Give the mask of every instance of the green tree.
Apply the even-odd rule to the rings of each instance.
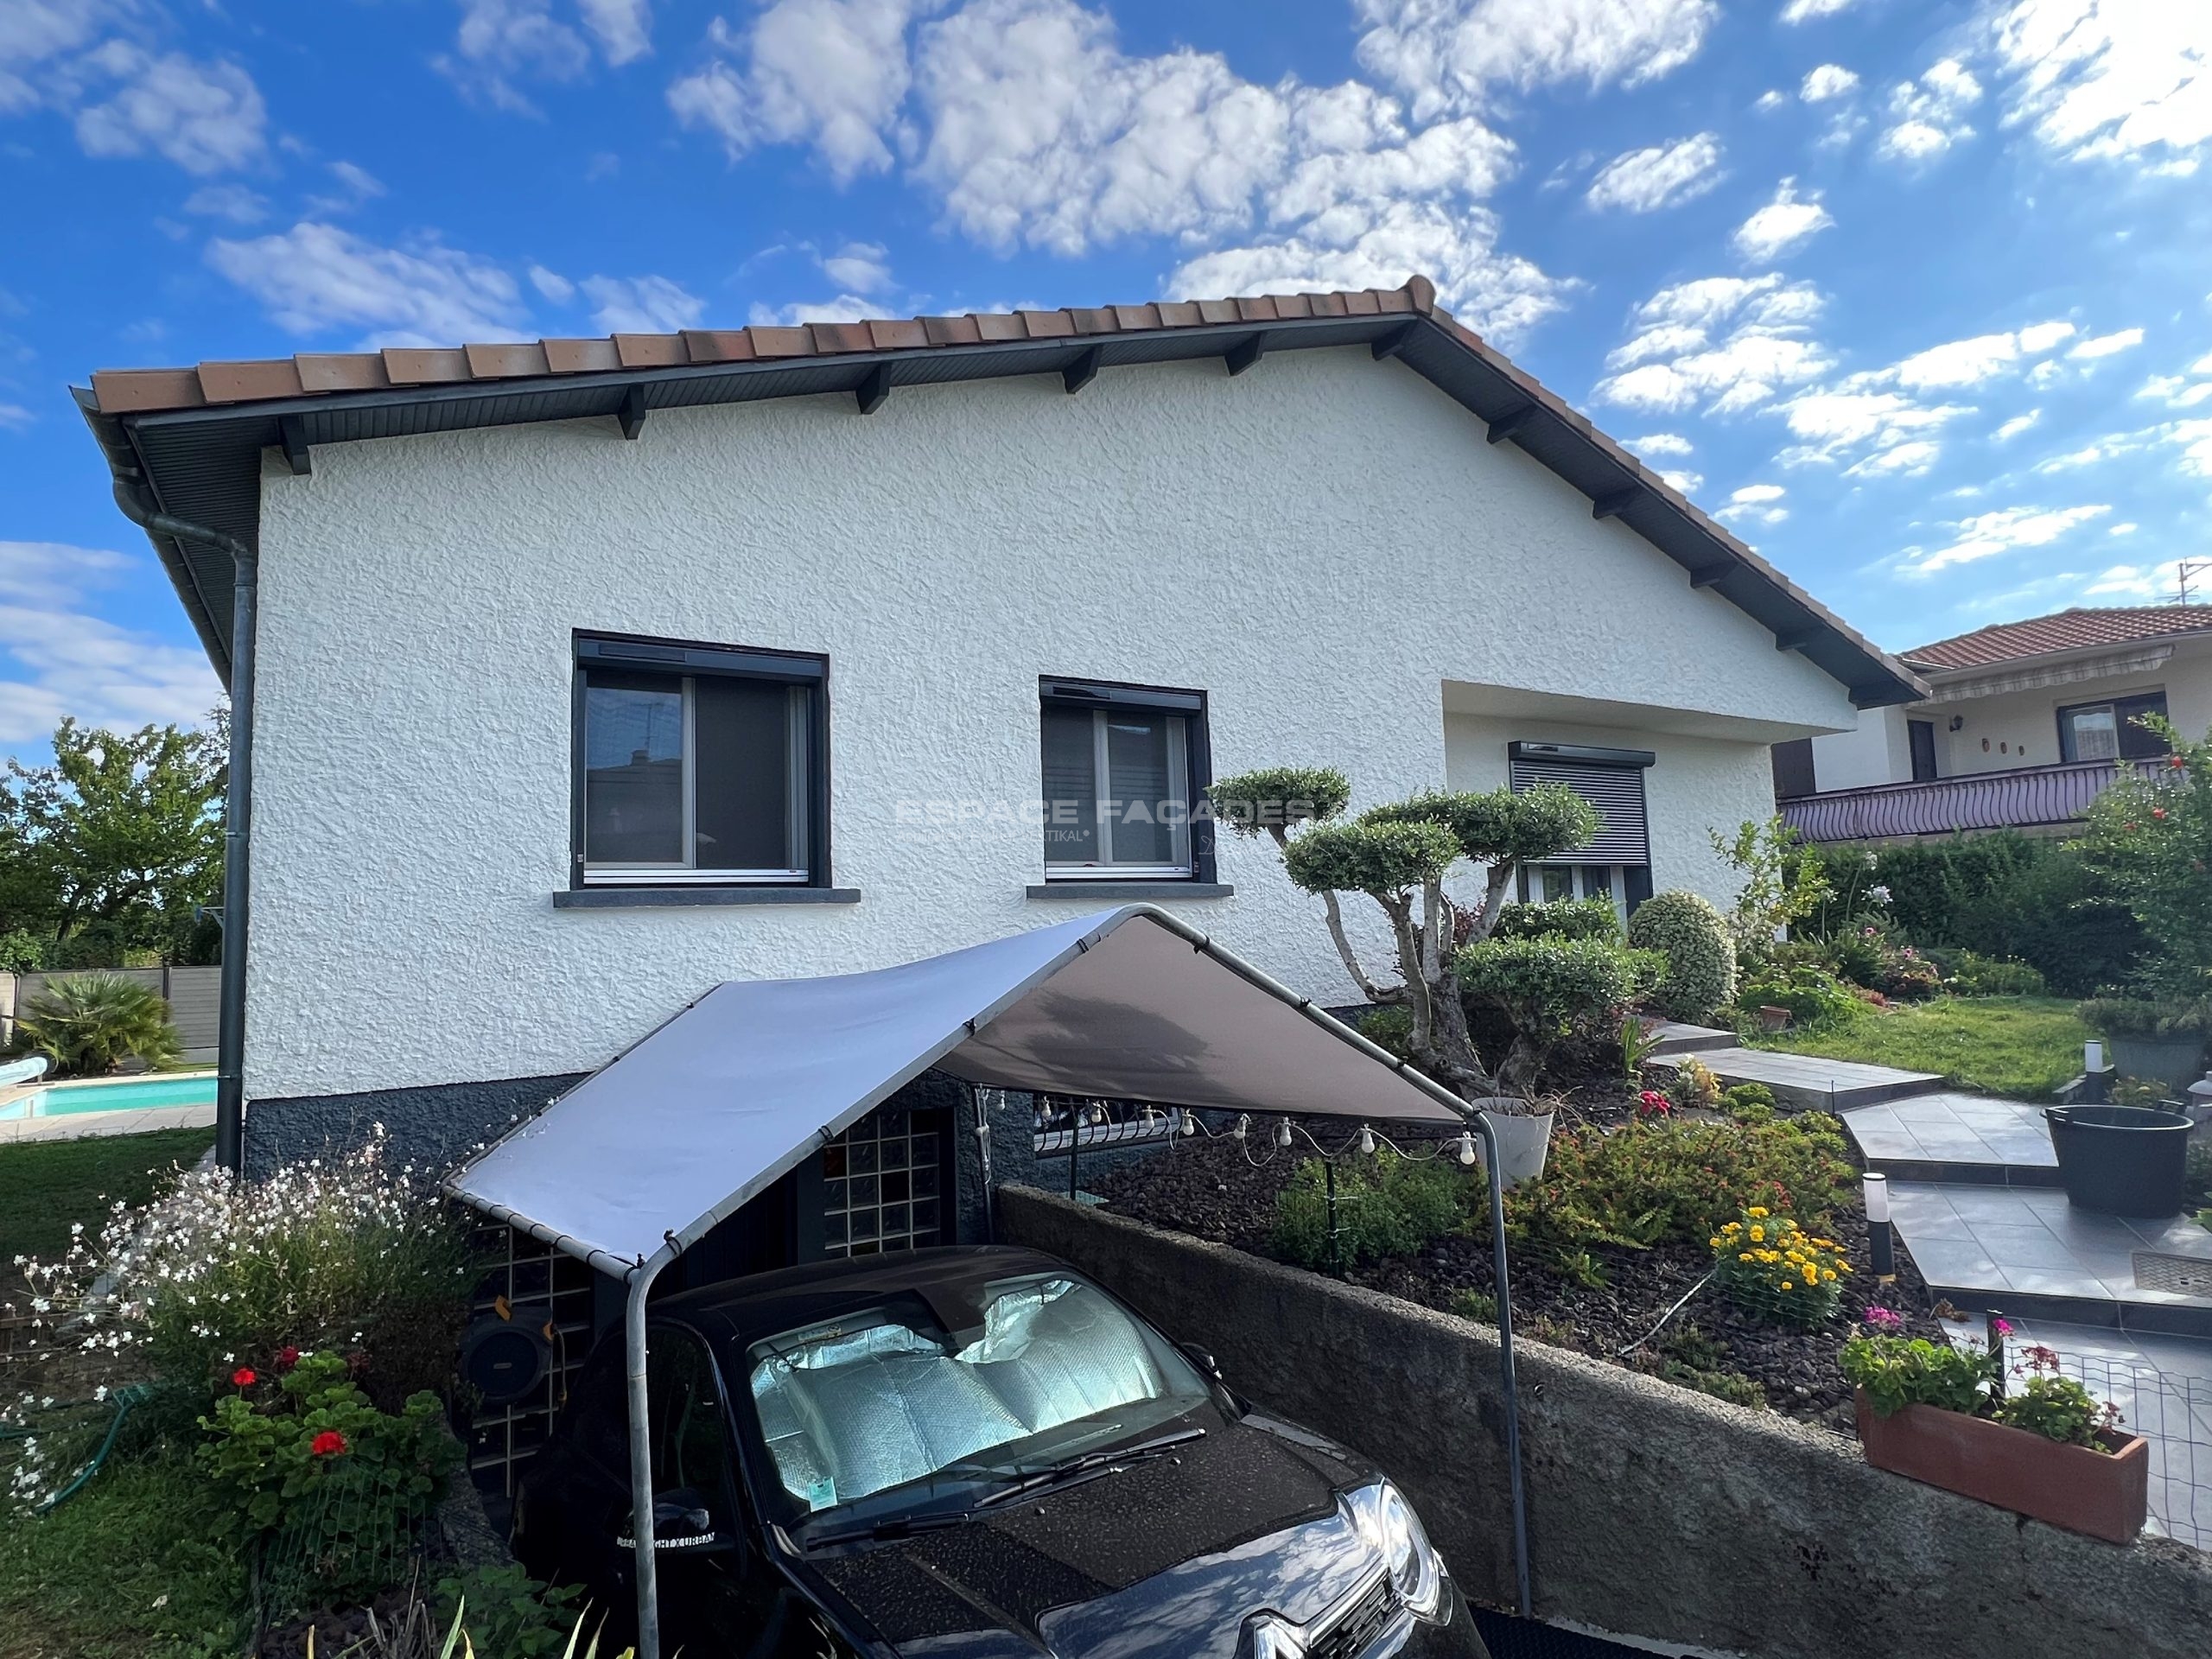
[[[66,961],[71,942],[117,959],[126,950],[153,950],[173,961],[185,953],[194,931],[194,908],[218,902],[221,880],[226,722],[219,712],[212,732],[194,732],[164,725],[123,734],[64,721],[53,737],[54,762],[35,768],[11,759],[0,782],[0,935],[19,929],[48,941],[55,961]]]
[[[1471,1036],[1460,978],[1467,950],[1490,940],[1522,862],[1551,856],[1590,842],[1600,825],[1589,803],[1562,785],[1543,785],[1525,791],[1427,792],[1343,819],[1351,791],[1344,773],[1325,768],[1276,768],[1223,779],[1208,791],[1217,819],[1243,836],[1269,836],[1277,843],[1293,883],[1321,899],[1331,937],[1349,975],[1370,1002],[1407,1012],[1406,1054],[1427,1073],[1469,1100],[1502,1093],[1501,1070],[1519,1075],[1527,1066],[1485,1066]],[[1345,931],[1338,894],[1365,893],[1387,916],[1395,945],[1396,980],[1369,971]],[[1481,899],[1462,904],[1446,893],[1445,874],[1463,859],[1484,867]]]
[[[2136,917],[2151,944],[2136,973],[2139,989],[2154,999],[2187,1003],[2212,995],[2212,734],[2191,743],[2163,715],[2147,715],[2139,721],[2168,741],[2172,753],[2158,761],[2126,768],[2089,808],[2087,830],[2077,844],[2086,863],[2104,880]]]
[[[1730,836],[1708,830],[1713,849],[1738,874],[1744,883],[1727,920],[1738,961],[1749,965],[1765,962],[1791,925],[1813,915],[1830,895],[1830,887],[1820,859],[1808,855],[1798,832],[1777,815],[1764,820],[1745,820]]]

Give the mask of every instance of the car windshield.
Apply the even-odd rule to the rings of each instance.
[[[747,1351],[750,1391],[760,1440],[791,1509],[804,1518],[890,1493],[911,1500],[867,1503],[866,1511],[897,1510],[948,1488],[967,1493],[1052,1467],[1088,1450],[1111,1446],[1208,1404],[1211,1390],[1179,1352],[1091,1286],[1067,1276],[1039,1275],[990,1283],[980,1296],[981,1325],[958,1341],[908,1302],[861,1312],[756,1342]]]

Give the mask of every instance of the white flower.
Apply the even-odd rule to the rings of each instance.
[[[1868,898],[1878,904],[1889,904],[1891,900],[1891,891],[1888,886],[1881,884],[1874,884],[1867,889]]]

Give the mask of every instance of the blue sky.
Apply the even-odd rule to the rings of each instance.
[[[1895,648],[2063,605],[2144,602],[2171,593],[2173,561],[2212,550],[2212,5],[2190,0],[0,0],[0,748],[34,757],[60,715],[109,722],[194,718],[215,700],[215,683],[143,541],[120,519],[66,388],[95,369],[355,347],[1397,283],[1424,270],[1452,308],[1878,642]]]

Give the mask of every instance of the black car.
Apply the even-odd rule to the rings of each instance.
[[[1067,1264],[1026,1249],[961,1247],[817,1265],[696,1289],[654,1305],[648,1371],[664,1652],[761,1659],[849,1655],[1076,1659],[1380,1659],[1400,1652],[1488,1656],[1405,1497],[1357,1457],[1319,1436],[1249,1409],[1227,1389],[1204,1354],[1179,1349]],[[609,1617],[609,1652],[634,1610],[626,1389],[619,1342],[595,1355],[518,1498],[514,1529],[520,1558],[541,1579],[582,1585]]]

